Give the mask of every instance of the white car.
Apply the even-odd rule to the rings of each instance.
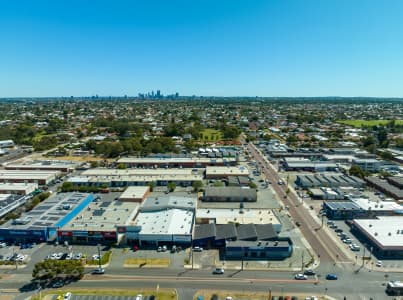
[[[70,253],[66,256],[66,258],[64,259],[69,260],[73,259],[73,255],[74,254]]]
[[[382,267],[383,266],[383,262],[381,261],[377,261],[376,266],[378,267]]]
[[[223,268],[216,268],[213,272],[213,274],[221,275],[225,273],[223,272],[225,272]]]
[[[82,257],[83,256],[82,253],[77,253],[74,257],[75,260],[80,260]]]
[[[202,249],[204,248],[200,247],[197,246],[193,248],[193,251],[196,252],[201,252],[204,250]]]
[[[293,277],[297,280],[307,280],[308,277],[306,275],[299,273],[300,274],[297,274]]]
[[[92,260],[100,260],[101,257],[97,254],[95,254],[92,256]]]
[[[63,300],[70,300],[72,295],[71,292],[67,292],[64,296]]]
[[[142,300],[143,298],[144,297],[140,294],[139,293],[136,297],[136,300]]]

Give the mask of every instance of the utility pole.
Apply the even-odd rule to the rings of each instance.
[[[364,267],[364,263],[365,253],[365,246],[364,244],[363,250],[362,263],[362,267]]]
[[[99,269],[101,269],[101,255],[100,248],[100,244],[97,244],[98,252],[98,261]]]
[[[304,251],[302,251],[301,258],[301,271],[305,270],[304,269]]]

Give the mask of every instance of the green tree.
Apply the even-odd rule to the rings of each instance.
[[[193,181],[192,185],[193,189],[193,191],[198,192],[203,186],[203,185],[202,181]]]
[[[171,192],[173,192],[176,188],[176,183],[174,182],[169,182],[167,185],[168,190]]]
[[[81,279],[84,274],[84,268],[81,261],[77,260],[47,260],[36,263],[32,272],[32,277],[36,280],[51,280],[58,277],[63,277],[67,279]]]
[[[367,174],[365,171],[358,166],[356,165],[352,165],[349,171],[349,174],[353,176],[356,176],[360,178],[364,178]]]

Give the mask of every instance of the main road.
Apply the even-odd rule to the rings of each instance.
[[[318,295],[326,293],[337,299],[362,299],[387,299],[384,285],[385,279],[382,273],[363,271],[357,274],[351,270],[344,270],[343,275],[338,269],[339,280],[327,281],[322,276],[318,278],[312,277],[308,280],[294,280],[293,275],[288,272],[279,272],[226,270],[225,275],[212,275],[211,270],[155,269],[107,269],[107,273],[103,275],[87,275],[80,281],[71,284],[65,288],[74,290],[74,288],[103,289],[123,288],[127,289],[156,288],[157,284],[161,288],[174,288],[178,290],[180,300],[187,300],[192,299],[197,290],[226,290],[230,293],[235,291],[252,292],[266,292],[270,290],[277,295],[282,294],[286,295],[301,294]],[[3,278],[0,284],[0,289],[17,289],[30,279],[28,275],[22,273],[11,278]],[[28,294],[23,292],[20,299],[25,299]],[[395,275],[390,274],[390,278]]]
[[[301,231],[303,235],[322,262],[346,262],[350,260],[347,257],[335,242],[326,233],[312,216],[309,212],[302,204],[295,194],[289,191],[288,183],[281,185],[278,184],[279,180],[281,179],[274,167],[263,155],[256,147],[253,143],[248,143],[247,148],[253,159],[259,164],[263,174],[272,182],[272,187],[279,198],[288,209],[290,215],[294,221],[299,222]]]

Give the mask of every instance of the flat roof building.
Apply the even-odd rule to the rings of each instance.
[[[18,207],[24,204],[25,204],[28,199],[28,197],[19,195],[11,194],[0,194],[0,217],[1,217],[12,211]]]
[[[120,195],[119,200],[122,201],[138,202],[140,203],[144,201],[146,197],[150,194],[150,187],[148,186],[130,186]]]
[[[45,185],[50,183],[55,180],[60,173],[59,171],[39,171],[17,170],[0,170],[0,182],[5,183],[35,183],[39,185]]]
[[[34,161],[21,163],[13,163],[7,164],[3,167],[7,170],[34,170],[53,171],[68,172],[72,171],[79,165],[77,162],[58,160],[38,160]]]
[[[33,193],[34,191],[38,189],[38,184],[36,183],[0,183],[0,193],[10,194],[27,195]]]
[[[174,245],[172,244],[190,245],[192,238],[194,219],[197,201],[196,197],[182,197],[171,195],[159,197],[148,197],[141,206],[140,211],[134,221],[127,226],[118,228],[118,232],[125,233],[126,242],[130,244],[134,243],[143,246]]]
[[[369,218],[377,216],[386,216],[403,215],[403,206],[393,202],[382,201],[380,202],[370,201],[364,198],[354,198],[350,201],[326,201],[323,203],[323,207],[326,214],[329,219],[346,219],[365,218]]]
[[[57,238],[57,229],[64,226],[80,213],[94,198],[93,194],[75,193],[61,193],[59,194],[54,194],[30,211],[25,213],[18,219],[8,221],[8,222],[0,226],[0,235],[6,240],[12,242],[23,242],[28,241],[43,242],[49,240],[53,240]]]
[[[1,140],[0,143],[0,148],[7,148],[14,147],[15,145],[13,141],[14,140]]]
[[[69,243],[100,244],[111,244],[119,242],[119,237],[117,233],[117,227],[129,224],[138,212],[139,204],[131,202],[111,201],[103,201],[100,197],[96,197],[92,202],[88,204],[85,208],[72,219],[62,227],[58,229],[58,240],[62,242],[67,240]]]
[[[178,167],[189,168],[197,168],[209,166],[215,166],[236,165],[236,158],[234,157],[215,158],[201,157],[126,157],[118,160],[118,163],[122,163],[129,167],[165,167],[174,168]]]
[[[352,165],[355,165],[361,168],[362,170],[370,172],[379,172],[381,168],[382,164],[380,160],[374,159],[368,158],[370,159],[354,159],[352,163]]]
[[[249,176],[249,172],[247,167],[242,166],[238,167],[232,166],[233,167],[213,166],[207,166],[206,169],[206,178],[209,179],[218,179],[227,178],[230,176]]]
[[[297,161],[293,159],[285,158],[283,164],[282,164],[285,170],[288,171],[310,171],[315,172],[334,171],[338,169],[338,165],[335,163],[324,161],[311,161],[307,159],[301,159],[297,160]]]
[[[399,258],[403,258],[403,217],[399,216],[383,216],[375,219],[361,219],[353,220],[353,229],[357,236],[371,245],[376,256],[392,258],[394,257]]]
[[[92,169],[85,171],[80,176],[68,178],[68,181],[76,185],[97,186],[106,185],[112,187],[139,186],[154,183],[159,186],[164,186],[171,182],[175,183],[179,186],[191,186],[194,181],[199,181],[203,180],[203,175],[198,172],[194,172],[190,169],[122,169],[124,170],[116,169],[96,168],[98,169]]]
[[[276,232],[281,232],[281,223],[275,215],[272,210],[268,209],[256,209],[248,208],[244,209],[226,208],[198,208],[196,214],[196,223],[199,224],[215,223],[216,224],[227,224],[231,223],[236,224],[270,224],[274,227]]]
[[[257,202],[257,194],[256,189],[240,187],[206,187],[203,193],[202,200],[208,202]]]

